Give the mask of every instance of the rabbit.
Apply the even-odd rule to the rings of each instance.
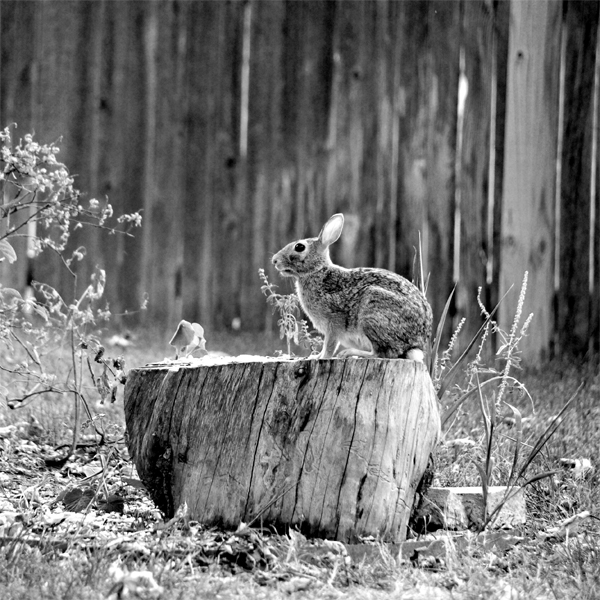
[[[413,284],[403,277],[388,270],[376,268],[343,268],[332,263],[328,247],[340,237],[344,222],[344,215],[337,213],[326,222],[317,238],[309,238],[291,242],[273,256],[272,263],[281,276],[294,278],[297,293],[302,307],[315,326],[324,336],[324,344],[318,358],[322,359],[334,357],[340,345],[347,347],[336,355],[339,357],[354,356],[388,358],[406,358],[422,362],[432,329],[432,310],[423,293]]]

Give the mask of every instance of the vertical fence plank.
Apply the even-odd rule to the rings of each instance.
[[[131,1],[111,4],[111,9],[107,11],[107,31],[105,39],[106,72],[101,103],[105,104],[104,134],[102,145],[101,171],[104,179],[101,190],[118,212],[132,212],[143,208],[144,146],[140,141],[144,139],[144,108],[145,98],[143,61],[144,51],[143,46],[144,24],[141,3]],[[141,318],[137,312],[145,290],[141,289],[140,275],[142,231],[134,230],[136,238],[120,235],[112,236],[103,247],[103,255],[107,271],[107,297],[110,301],[113,314],[119,315],[134,312],[133,318],[121,319],[124,326],[132,326]]]
[[[525,270],[529,273],[527,296],[524,307],[524,318],[531,312],[535,312],[535,319],[521,347],[525,356],[538,360],[545,355],[551,339],[553,278],[552,265],[554,174],[556,157],[557,95],[561,14],[562,3],[540,0],[511,3],[510,34],[508,66],[508,90],[504,169],[504,189],[502,223],[502,247],[500,281],[500,293],[515,285],[516,289],[501,306],[499,320],[503,329],[510,330],[517,302],[519,286]]]
[[[429,21],[429,11],[426,3],[418,2],[405,2],[400,4],[402,12],[401,16],[400,77],[398,94],[399,118],[399,173],[397,207],[398,223],[398,242],[396,248],[396,271],[406,275],[412,273],[415,242],[415,232],[421,231],[423,238],[423,253],[425,276],[430,272],[427,208],[429,192],[428,183],[431,172],[428,155],[430,114],[429,89],[437,95],[438,88],[433,89],[430,53],[428,49]]]
[[[229,221],[216,223],[217,217],[213,210],[215,191],[212,184],[211,171],[217,171],[221,150],[220,145],[215,143],[215,133],[220,125],[215,98],[218,92],[214,84],[215,58],[223,50],[222,29],[219,19],[219,8],[215,2],[213,7],[204,2],[195,2],[192,6],[188,27],[189,44],[186,65],[186,79],[188,83],[187,109],[184,115],[186,125],[185,192],[184,208],[186,217],[183,227],[184,249],[183,276],[183,314],[185,319],[201,323],[210,329],[214,322],[214,302],[215,274],[210,271],[210,263],[215,261],[214,235],[209,223],[213,222],[217,232],[230,225]],[[229,98],[224,95],[222,104],[227,105]],[[233,152],[230,147],[229,151],[234,163]],[[205,151],[206,147],[213,149],[210,153]]]
[[[398,215],[400,152],[400,128],[401,106],[403,100],[401,71],[402,63],[402,42],[406,32],[406,7],[400,3],[389,1],[375,3],[375,21],[371,36],[374,57],[371,62],[375,62],[378,67],[374,70],[375,80],[368,88],[373,108],[368,110],[373,116],[373,124],[375,147],[367,153],[365,160],[367,164],[372,163],[372,179],[365,182],[364,196],[369,199],[369,210],[373,213],[374,223],[374,240],[373,265],[397,271]],[[418,231],[412,231],[413,245],[417,245]],[[410,271],[406,271],[401,274],[410,277],[414,274]]]
[[[106,35],[106,26],[107,4],[105,0],[89,3],[83,22],[81,52],[85,62],[84,72],[85,100],[84,106],[85,116],[81,119],[89,124],[81,142],[80,149],[83,145],[85,158],[81,162],[81,178],[79,184],[86,193],[86,199],[99,197],[102,177],[100,170],[102,137],[104,137],[104,127],[102,95],[104,70],[103,65],[105,59],[103,42]],[[78,270],[85,286],[95,266],[105,267],[101,243],[101,232],[95,229],[76,236],[75,240],[85,246],[89,260],[83,262]]]
[[[590,336],[588,344],[588,355],[600,356],[600,187],[599,182],[600,160],[600,27],[600,21],[597,29],[595,58],[592,127],[592,139],[590,197],[590,238],[588,250],[589,258],[588,282],[590,326]]]
[[[502,244],[501,237],[505,135],[506,131],[507,79],[509,36],[510,8],[509,1],[493,4],[494,32],[495,49],[493,49],[495,64],[495,81],[491,82],[495,92],[495,113],[492,117],[495,130],[490,133],[490,153],[493,145],[493,152],[490,157],[488,176],[493,178],[488,181],[486,204],[487,229],[486,236],[486,284],[484,302],[488,310],[497,305],[499,299],[501,251]]]
[[[78,88],[77,47],[81,22],[81,11],[69,3],[37,3],[32,3],[35,9],[35,33],[34,84],[32,92],[32,116],[30,127],[35,130],[37,141],[45,143],[58,141],[62,138],[72,143],[73,135],[73,117],[80,114],[80,97]],[[72,284],[65,277],[63,268],[57,257],[46,250],[40,258],[32,263],[32,277],[38,281],[51,282],[66,298],[71,298]],[[72,173],[76,173],[78,165],[75,154],[66,143],[61,143],[61,153],[57,158],[68,166]],[[63,35],[63,26],[73,33],[69,36]]]
[[[334,210],[347,213],[346,231],[332,256],[346,266],[382,266],[411,277],[419,230],[422,234],[424,267],[430,273],[429,294],[437,320],[451,288],[453,269],[459,280],[454,316],[467,315],[472,332],[479,320],[475,289],[485,281],[487,306],[528,270],[530,275],[526,310],[537,313],[524,350],[532,359],[545,356],[555,326],[559,331],[557,352],[584,352],[598,314],[598,219],[593,232],[588,220],[597,197],[591,198],[592,83],[599,5],[588,2],[426,0],[233,2],[163,0],[108,3],[104,0],[24,2],[2,1],[2,126],[17,120],[18,135],[34,129],[41,143],[63,138],[60,158],[70,167],[86,197],[106,195],[118,213],[145,207],[144,226],[135,238],[75,233],[72,244],[87,244],[91,260],[78,273],[84,278],[97,262],[109,270],[107,297],[115,311],[134,309],[146,292],[151,305],[142,322],[169,328],[180,316],[213,327],[228,327],[237,316],[248,330],[272,323],[256,274],[257,267],[268,267],[271,254],[295,236],[314,234]],[[557,82],[559,42],[563,5],[568,38],[560,241],[558,310],[554,324],[552,314]],[[73,283],[50,253],[34,263],[34,276],[67,291]],[[463,142],[456,156],[459,49],[462,45],[468,92],[460,134]],[[501,325],[510,328],[517,292],[502,307]],[[460,239],[453,240],[453,218],[460,202]],[[15,281],[23,286],[28,275],[22,268]],[[497,82],[490,81],[495,54]],[[489,95],[496,84],[496,108]],[[1,265],[4,283],[8,267]]]
[[[455,254],[459,249],[459,264],[454,266],[457,277],[457,284],[455,300],[457,316],[467,318],[463,328],[462,339],[466,344],[480,327],[482,320],[481,312],[476,300],[478,288],[483,287],[482,299],[486,298],[486,275],[485,271],[486,249],[487,198],[490,173],[490,128],[494,122],[491,117],[492,105],[491,100],[494,53],[494,31],[496,24],[492,7],[486,2],[471,1],[463,3],[461,44],[464,60],[463,89],[461,93],[466,94],[462,127],[462,142],[457,187],[461,195],[459,240],[455,240]]]
[[[26,28],[30,31],[35,31],[35,3],[9,1],[0,3],[0,24],[4,25],[0,37],[2,57],[11,57],[0,61],[0,77],[2,93],[0,95],[0,129],[10,125],[14,142],[31,130],[32,114],[32,102],[35,86],[35,75],[34,68],[35,46],[28,37],[22,35],[22,28]],[[17,261],[11,265],[6,260],[0,263],[0,280],[4,286],[24,290],[28,282],[28,261],[26,251],[26,240],[14,238],[10,242],[17,255]],[[9,202],[17,196],[18,189],[6,180],[0,183],[0,206]],[[5,234],[9,226],[17,225],[14,215],[8,224],[4,218],[0,223],[0,235]],[[4,163],[0,163],[0,169],[4,169]],[[18,123],[18,128],[13,127],[13,123]]]
[[[413,271],[414,250],[417,244],[417,232],[422,231],[424,267],[425,274],[430,273],[428,296],[432,305],[435,320],[439,319],[452,286],[452,224],[454,204],[454,158],[458,78],[459,2],[434,1],[427,3],[414,2],[402,3],[409,11],[405,17],[407,42],[402,51],[404,66],[402,76],[405,87],[406,105],[400,127],[402,180],[398,205],[399,229],[399,241],[397,251],[398,272],[410,275]]]
[[[258,277],[258,268],[264,268],[271,282],[281,286],[283,291],[288,291],[271,266],[271,256],[286,241],[283,233],[291,208],[289,204],[290,196],[281,192],[281,175],[286,172],[286,159],[282,156],[284,111],[282,78],[283,58],[284,23],[286,6],[283,2],[271,3],[253,2],[250,68],[250,110],[248,167],[252,175],[249,193],[253,210],[252,223],[252,251],[251,264],[247,267],[246,292],[249,300],[246,314],[242,317],[244,321],[251,320],[268,328],[274,327],[276,317],[271,315],[271,308],[267,308]]]
[[[240,168],[239,145],[239,73],[240,33],[243,9],[243,4],[206,1],[193,3],[189,27],[190,40],[186,74],[189,95],[186,122],[187,133],[185,167],[186,188],[185,201],[183,284],[183,314],[186,319],[195,320],[210,327],[227,326],[240,314],[240,293],[243,269],[248,268],[240,258],[248,256],[243,236],[244,204],[238,206],[239,199],[246,202],[245,198],[236,198],[236,184]]]
[[[143,106],[144,118],[143,157],[144,171],[142,189],[143,208],[145,221],[141,236],[142,258],[140,284],[142,290],[152,298],[151,310],[147,313],[150,317],[154,316],[154,306],[159,305],[165,299],[156,294],[159,290],[155,288],[155,270],[156,264],[153,259],[158,240],[158,234],[155,230],[154,208],[157,201],[155,191],[157,181],[155,171],[157,140],[157,107],[159,91],[158,87],[159,33],[159,2],[151,2],[144,14],[144,31],[143,38],[144,60],[143,64],[145,101]]]
[[[327,210],[320,213],[321,221],[334,212],[344,212],[346,219],[344,236],[333,252],[334,259],[348,267],[372,265],[371,239],[368,233],[374,218],[369,214],[370,203],[368,198],[363,198],[363,163],[365,156],[364,106],[365,80],[372,69],[366,62],[364,57],[366,40],[365,31],[369,16],[366,4],[353,2],[337,2],[332,33],[330,99],[325,147],[325,197],[323,203]]]
[[[129,1],[114,6],[108,13],[115,18],[115,32],[117,43],[113,49],[113,59],[118,70],[114,74],[111,101],[111,105],[120,117],[112,117],[105,154],[112,179],[110,200],[115,199],[114,206],[123,212],[131,212],[143,209],[145,165],[145,105],[147,101],[145,90],[144,56],[145,14],[147,3],[142,1]],[[117,309],[123,311],[137,311],[149,290],[143,289],[141,281],[141,271],[143,267],[142,230],[134,230],[135,237],[116,236],[115,243],[116,263],[119,267],[117,277],[118,297],[107,296],[111,303],[118,298]],[[136,312],[130,322],[134,324],[141,322],[142,316]],[[149,215],[143,213],[143,229]]]
[[[146,149],[145,200],[147,207],[148,231],[144,231],[144,271],[147,290],[151,301],[147,315],[151,321],[173,330],[181,317],[182,303],[182,282],[183,242],[181,234],[184,220],[183,208],[185,192],[183,185],[183,141],[184,79],[183,70],[187,45],[186,19],[189,5],[168,0],[154,4],[148,15],[146,34],[147,80],[148,100],[147,109],[148,145]]]
[[[587,342],[592,328],[589,312],[589,288],[588,284],[589,262],[588,252],[590,236],[590,191],[593,87],[596,40],[600,5],[595,2],[570,1],[565,3],[566,49],[564,142],[562,155],[561,220],[560,227],[559,286],[557,302],[557,319],[556,326],[559,332],[559,351],[577,354],[587,350]]]
[[[458,35],[460,24],[459,2],[439,2],[429,3],[429,20],[430,34],[428,42],[432,70],[429,100],[429,137],[427,151],[428,185],[426,244],[427,260],[432,272],[429,296],[435,316],[439,319],[451,287],[453,266],[451,260],[453,243],[452,224],[454,205],[454,173],[459,56]]]

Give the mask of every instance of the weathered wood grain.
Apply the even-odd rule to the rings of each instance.
[[[467,88],[463,114],[458,124],[461,143],[457,150],[460,154],[457,161],[456,184],[458,202],[455,211],[456,224],[461,229],[458,239],[454,239],[455,256],[459,260],[453,264],[456,284],[455,303],[458,318],[466,317],[466,322],[462,330],[465,340],[470,340],[479,328],[483,320],[480,308],[476,301],[479,286],[483,288],[482,295],[484,299],[492,294],[486,292],[486,260],[494,249],[486,237],[487,211],[494,205],[491,201],[482,201],[487,198],[490,173],[490,128],[496,125],[491,113],[495,108],[491,101],[492,89],[496,84],[493,74],[495,65],[495,17],[492,5],[481,0],[464,3],[461,27],[462,70],[463,84]]]
[[[590,236],[598,236],[597,231],[591,231],[590,214],[590,203],[599,201],[591,197],[590,178],[592,170],[593,92],[598,25],[600,16],[600,4],[596,2],[576,2],[566,2],[564,33],[566,37],[565,58],[565,102],[560,219],[560,247],[557,279],[558,283],[555,324],[557,353],[567,350],[569,354],[581,354],[587,351],[589,337],[595,335],[598,342],[598,323],[588,308],[592,300],[589,288],[589,252]]]
[[[531,312],[535,312],[535,334],[525,338],[521,348],[522,352],[532,360],[539,360],[548,351],[553,321],[553,260],[555,173],[557,145],[558,110],[559,44],[561,25],[561,4],[539,0],[511,3],[510,34],[508,61],[508,89],[504,159],[504,175],[500,285],[500,295],[514,285],[517,291],[500,306],[499,321],[504,330],[510,330],[518,297],[518,290],[525,271],[530,273],[523,319]]]
[[[375,535],[394,542],[404,539],[415,494],[439,435],[439,415],[435,391],[425,367],[412,361],[396,360],[271,360],[190,367],[149,366],[131,371],[126,385],[125,408],[130,452],[144,484],[165,516],[170,517],[185,501],[191,517],[209,525],[236,527],[242,522],[256,521],[282,529],[295,525],[307,534],[348,541],[364,535]]]
[[[537,317],[522,350],[530,362],[551,351],[577,353],[598,349],[598,251],[590,283],[586,282],[588,246],[598,247],[598,222],[592,232],[588,216],[599,197],[590,199],[592,88],[598,4],[593,2],[490,2],[483,0],[386,0],[277,2],[147,1],[3,0],[0,4],[1,47],[0,126],[18,122],[15,138],[33,130],[44,144],[62,138],[60,159],[68,165],[84,198],[108,198],[118,214],[144,208],[144,227],[135,238],[108,235],[98,230],[73,232],[72,247],[88,246],[88,260],[77,265],[81,287],[96,264],[108,270],[106,296],[114,313],[137,312],[125,324],[171,329],[182,317],[221,330],[239,317],[243,330],[255,330],[276,323],[261,294],[256,269],[269,267],[270,256],[287,241],[315,233],[332,212],[346,213],[346,232],[331,254],[343,266],[383,266],[411,278],[413,258],[421,231],[425,272],[431,275],[428,296],[437,320],[458,274],[460,283],[445,333],[447,339],[451,322],[466,314],[465,340],[480,320],[473,297],[478,285],[488,285],[484,295],[490,308],[512,282],[518,284],[526,267],[530,273],[530,300]],[[69,296],[73,282],[53,253],[45,253],[28,268],[24,246],[15,240],[19,259],[14,265],[0,264],[2,283],[23,289],[30,277],[50,283]],[[557,74],[562,31],[565,35],[564,153],[557,158]],[[462,153],[457,154],[457,94],[462,46],[469,89],[464,117]],[[562,169],[560,223],[553,222],[557,168]],[[461,241],[452,239],[457,196],[461,204]],[[241,151],[242,113],[247,110],[247,143]],[[506,302],[501,324],[509,322],[515,305]],[[495,123],[489,98],[491,85],[497,90]],[[497,83],[490,82],[492,55],[496,56]],[[484,282],[483,255],[493,256]],[[145,295],[149,297],[148,311],[136,312]],[[485,248],[482,230],[489,209]],[[559,283],[553,307],[553,280]]]

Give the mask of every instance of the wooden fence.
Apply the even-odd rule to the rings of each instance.
[[[61,158],[78,177],[77,185],[91,197],[108,197],[117,212],[143,209],[144,225],[135,239],[88,232],[75,238],[108,273],[107,295],[114,313],[137,308],[146,293],[151,302],[140,320],[172,329],[182,316],[211,328],[227,327],[237,318],[244,329],[272,327],[273,319],[262,296],[257,271],[263,266],[276,283],[269,256],[293,238],[316,234],[327,217],[338,210],[346,213],[346,231],[333,256],[345,266],[380,266],[411,277],[420,233],[425,271],[430,274],[428,296],[438,318],[455,282],[453,320],[467,317],[466,334],[477,329],[482,320],[476,299],[478,286],[489,308],[514,284],[500,310],[500,324],[510,330],[523,273],[529,274],[524,312],[536,314],[523,350],[532,361],[556,354],[598,351],[600,343],[598,172],[598,2],[541,0],[214,1],[4,0],[0,3],[1,55],[0,125],[18,122],[17,136],[33,130],[42,143],[63,138]],[[33,277],[63,285],[65,276],[48,256],[33,262]],[[1,265],[3,281],[25,282],[26,259],[11,266]]]

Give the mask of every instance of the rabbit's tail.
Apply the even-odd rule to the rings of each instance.
[[[424,353],[421,349],[415,348],[411,348],[406,354],[406,358],[417,362],[423,363],[424,361]]]

